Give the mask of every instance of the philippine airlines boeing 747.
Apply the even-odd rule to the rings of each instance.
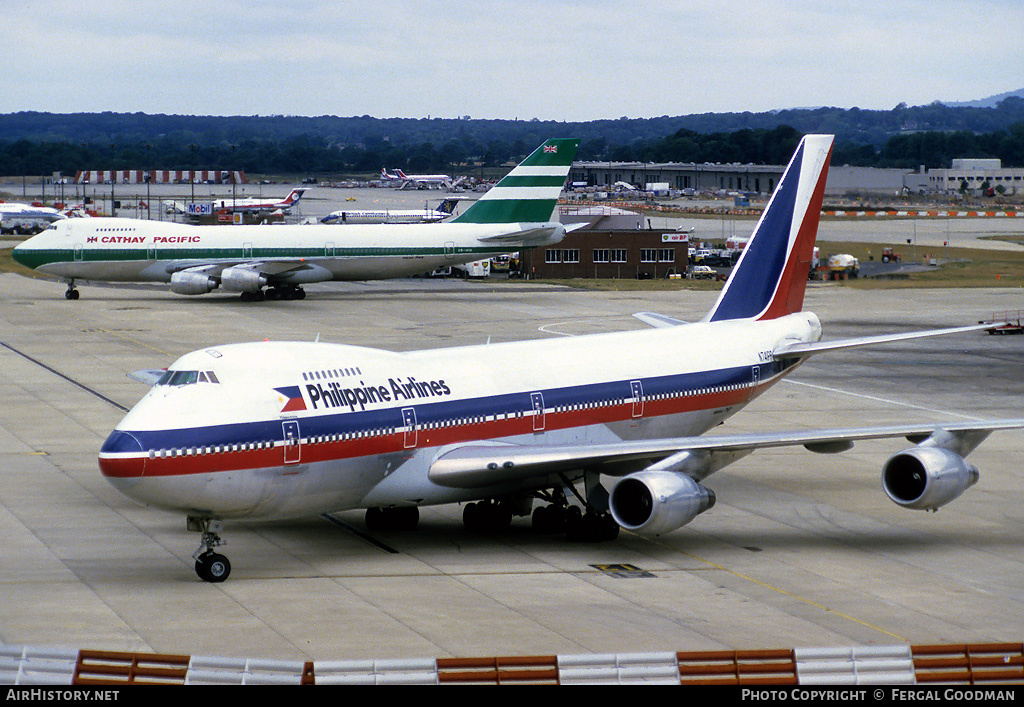
[[[300,285],[331,280],[367,280],[417,275],[440,268],[561,241],[566,229],[551,218],[580,141],[573,139],[551,139],[538,148],[500,182],[463,213],[441,224],[354,224],[342,230],[321,225],[241,226],[194,226],[143,220],[101,218],[63,220],[13,249],[13,256],[19,263],[67,282],[66,298],[78,299],[77,281],[150,282],[168,283],[173,292],[185,295],[202,295],[218,289],[241,293],[242,299],[259,300],[264,298],[301,299],[305,294]]]
[[[656,327],[639,331],[400,353],[327,343],[269,342],[213,346],[178,359],[106,439],[99,456],[100,470],[115,487],[136,500],[186,515],[189,527],[203,533],[195,564],[198,576],[210,582],[226,579],[231,564],[218,550],[224,520],[276,518],[363,508],[370,528],[415,526],[420,505],[466,502],[463,519],[470,528],[502,527],[514,515],[527,515],[538,498],[545,503],[532,511],[535,526],[599,539],[615,537],[620,529],[658,535],[678,529],[714,505],[716,495],[703,484],[710,474],[759,448],[799,444],[818,452],[840,452],[859,439],[906,436],[914,445],[884,463],[883,489],[896,504],[912,509],[935,509],[957,497],[978,479],[978,470],[964,459],[993,429],[1024,427],[1024,421],[980,422],[701,437],[790,373],[809,356],[837,349],[975,329],[971,327],[823,343],[817,316],[801,311],[833,138],[809,135],[802,141],[715,306],[701,322],[689,324],[651,315],[643,317]],[[587,514],[575,513],[562,491],[580,485]],[[535,172],[519,177],[532,185],[549,183]]]

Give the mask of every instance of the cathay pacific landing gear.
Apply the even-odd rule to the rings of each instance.
[[[79,291],[75,287],[73,278],[68,281],[68,287],[65,293],[65,298],[69,300],[77,300],[79,297]]]
[[[205,581],[215,583],[225,581],[230,573],[231,568],[230,563],[226,557],[213,551],[225,543],[218,534],[223,528],[223,524],[220,520],[190,516],[187,520],[187,530],[202,532],[202,538],[200,546],[193,555],[195,562],[195,570],[198,576]]]
[[[265,298],[269,300],[301,300],[305,298],[306,293],[301,287],[291,286],[282,286],[269,288],[265,291]]]

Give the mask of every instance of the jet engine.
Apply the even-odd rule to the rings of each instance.
[[[257,292],[267,284],[267,279],[257,271],[250,268],[238,267],[225,268],[221,273],[221,286],[225,289],[238,292]]]
[[[890,458],[883,467],[882,482],[885,492],[893,502],[900,506],[913,509],[934,510],[958,497],[979,479],[979,471],[961,456],[950,450],[938,447],[918,446],[899,453]]]
[[[619,481],[612,491],[609,500],[610,510],[616,522],[625,529],[648,535],[659,535],[670,532],[692,521],[696,516],[712,507],[716,501],[714,493],[696,482],[688,475],[667,471],[654,471],[648,470],[630,474]]]
[[[177,294],[188,295],[199,295],[208,293],[217,287],[217,281],[202,273],[183,271],[171,273],[170,287],[172,291]]]

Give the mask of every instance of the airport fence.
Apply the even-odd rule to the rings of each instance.
[[[646,653],[366,660],[294,661],[137,653],[43,647],[0,645],[0,685],[70,685],[111,686],[135,684],[271,685],[328,684],[338,685],[509,684],[589,685],[614,684],[709,685],[845,685],[1024,684],[1024,643],[989,644],[868,646],[698,652],[687,651]]]

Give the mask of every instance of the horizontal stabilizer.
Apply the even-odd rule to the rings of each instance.
[[[862,347],[896,342],[921,338],[970,332],[991,329],[1001,324],[986,323],[975,325],[897,334],[891,334],[823,342],[797,343],[777,348],[773,353],[774,359],[779,359],[796,356],[802,357],[849,348]]]
[[[490,236],[483,236],[478,239],[483,242],[498,243],[521,244],[528,245],[534,242],[542,244],[558,242],[564,236],[565,228],[557,224],[553,224],[549,226],[523,230],[518,230]]]
[[[687,324],[690,323],[661,314],[652,312],[639,312],[633,314],[634,317],[654,328],[668,328]]]

